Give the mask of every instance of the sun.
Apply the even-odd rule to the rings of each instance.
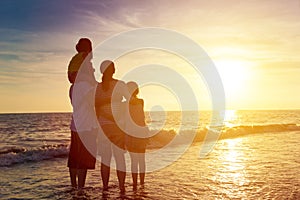
[[[223,83],[224,88],[227,95],[235,95],[239,93],[240,94],[245,90],[246,84],[247,79],[250,74],[248,67],[249,63],[237,60],[216,60],[215,63],[218,70]]]

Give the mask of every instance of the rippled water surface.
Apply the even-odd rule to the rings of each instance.
[[[110,199],[120,198],[127,199],[226,199],[300,199],[300,153],[299,148],[300,132],[289,132],[287,133],[273,133],[253,135],[239,138],[222,140],[217,143],[214,149],[207,157],[201,159],[197,156],[202,145],[198,144],[193,146],[177,161],[171,165],[161,170],[147,174],[145,187],[135,192],[132,191],[130,175],[127,175],[126,194],[122,197],[118,191],[116,175],[113,170],[110,183],[111,187],[106,194],[102,194],[99,166],[94,170],[89,172],[87,180],[87,187],[84,198],[91,199],[105,198]],[[6,199],[9,198],[37,198],[64,199],[83,198],[79,196],[75,192],[70,190],[68,173],[65,158],[58,158],[53,160],[23,164],[12,167],[1,168],[1,197]]]
[[[213,150],[204,158],[199,158],[199,153],[202,146],[201,142],[193,144],[177,161],[166,167],[146,174],[146,183],[144,188],[140,188],[136,191],[132,191],[131,176],[127,173],[126,184],[126,191],[125,195],[120,195],[115,170],[111,171],[110,187],[108,192],[102,193],[99,162],[97,161],[96,170],[89,170],[84,194],[80,195],[75,191],[71,190],[68,170],[66,166],[70,136],[69,129],[70,113],[26,114],[0,114],[0,199],[300,199],[300,110],[295,111],[230,111],[226,113],[223,132],[221,138],[215,145]],[[198,136],[205,135],[207,131],[206,127],[210,120],[210,112],[188,112],[184,121],[180,120],[182,113],[176,112],[160,113],[152,113],[148,121],[153,129],[163,128],[162,135],[168,135],[176,133],[181,128],[183,139],[195,130],[199,131]],[[175,155],[180,156],[181,142],[159,155],[162,159],[150,159],[146,156],[149,169],[151,165],[162,165],[161,161],[169,162]],[[194,121],[200,116],[199,123]]]

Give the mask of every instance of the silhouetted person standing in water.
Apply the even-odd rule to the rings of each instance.
[[[127,133],[126,140],[126,147],[129,152],[131,160],[131,168],[133,184],[133,189],[137,190],[138,174],[140,178],[140,183],[143,188],[144,184],[145,174],[146,169],[145,158],[145,152],[148,139],[148,128],[145,122],[144,107],[144,103],[143,99],[138,98],[139,89],[137,83],[131,81],[127,83],[128,90],[131,96],[128,102],[128,109],[131,119],[126,119],[126,129]]]
[[[100,125],[104,133],[99,139],[99,143],[101,159],[101,174],[103,185],[103,189],[104,191],[108,189],[109,178],[110,172],[110,163],[113,154],[116,162],[117,174],[121,193],[125,192],[125,186],[124,188],[126,172],[125,157],[124,155],[125,151],[125,133],[119,128],[118,123],[124,120],[123,112],[124,108],[123,98],[128,99],[129,95],[126,85],[124,82],[113,78],[113,74],[115,73],[115,67],[112,61],[107,60],[102,62],[100,66],[100,70],[103,75],[102,78],[102,82],[99,83],[96,90],[95,99],[95,105],[97,118]]]
[[[95,112],[91,102],[89,101],[94,99],[89,95],[94,94],[96,83],[94,75],[94,69],[91,62],[92,56],[92,44],[90,40],[86,38],[81,38],[76,46],[78,52],[71,60],[68,67],[68,77],[71,84],[72,82],[69,93],[73,109],[72,119],[70,127],[71,131],[71,142],[68,160],[68,164],[72,188],[78,188],[80,193],[85,185],[87,169],[95,169],[95,164],[96,160],[93,153],[96,153],[96,142],[97,122],[96,120],[92,120],[91,113]],[[80,68],[83,70],[80,76],[76,76]],[[76,98],[74,97],[75,87],[77,88]],[[85,145],[85,144],[89,144],[88,150]],[[78,179],[78,186],[77,183],[77,177]]]

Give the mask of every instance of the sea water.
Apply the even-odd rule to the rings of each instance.
[[[174,134],[188,134],[196,131],[198,138],[178,160],[159,170],[147,173],[145,186],[136,191],[132,191],[132,182],[129,172],[126,178],[126,195],[120,195],[115,171],[111,169],[110,187],[108,192],[102,193],[99,161],[97,161],[96,169],[88,171],[85,193],[83,197],[71,189],[68,171],[66,166],[70,136],[69,126],[71,114],[67,113],[4,114],[0,114],[0,133],[1,137],[0,150],[0,199],[72,199],[76,198],[93,199],[183,199],[300,199],[300,110],[288,110],[286,111],[228,111],[223,124],[222,133],[211,152],[203,158],[198,157],[203,143],[203,137],[210,129],[211,113],[207,111],[180,113],[182,112],[156,112],[148,113],[147,121],[152,130],[164,129],[159,134],[168,136]],[[162,148],[165,143],[152,139],[149,145],[151,149]],[[173,153],[180,149],[182,144],[172,145]],[[167,159],[169,155],[162,155]],[[157,163],[153,159],[152,164]],[[183,119],[183,115],[188,116]]]

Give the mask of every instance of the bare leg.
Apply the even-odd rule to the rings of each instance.
[[[138,173],[132,173],[133,186],[133,190],[136,190],[137,188],[137,183]]]
[[[119,182],[119,186],[121,193],[124,193],[125,191],[125,187],[126,169],[125,158],[123,150],[118,148],[119,147],[113,147],[113,153],[115,158],[117,171],[118,180]]]
[[[69,168],[70,178],[72,187],[75,188],[77,188],[77,183],[76,179],[77,173],[77,169],[75,168]]]
[[[145,159],[145,155],[146,154],[142,153],[137,156],[139,156],[138,160],[139,159],[138,163],[139,163],[140,180],[140,184],[143,185],[144,185],[145,174],[146,168]]]
[[[87,172],[87,169],[78,169],[78,189],[83,189],[85,185],[86,176]]]
[[[107,191],[108,189],[109,180],[110,176],[110,165],[112,154],[111,145],[110,140],[109,142],[107,138],[106,140],[103,140],[102,143],[100,150],[101,150],[101,175],[103,187],[103,191]],[[105,137],[107,136],[102,136]]]
[[[145,173],[141,173],[139,174],[140,176],[140,184],[143,185],[144,185],[145,175]]]
[[[137,185],[138,171],[138,163],[137,154],[135,153],[130,153],[131,163],[132,181],[133,179],[133,190],[136,190],[137,189]]]
[[[109,179],[110,173],[110,167],[105,165],[106,164],[102,164],[101,162],[101,174],[103,186],[103,190],[107,190],[108,188]]]
[[[122,194],[123,193],[125,192],[125,182],[126,172],[120,171],[121,170],[117,170],[117,174],[119,183],[119,187]]]

